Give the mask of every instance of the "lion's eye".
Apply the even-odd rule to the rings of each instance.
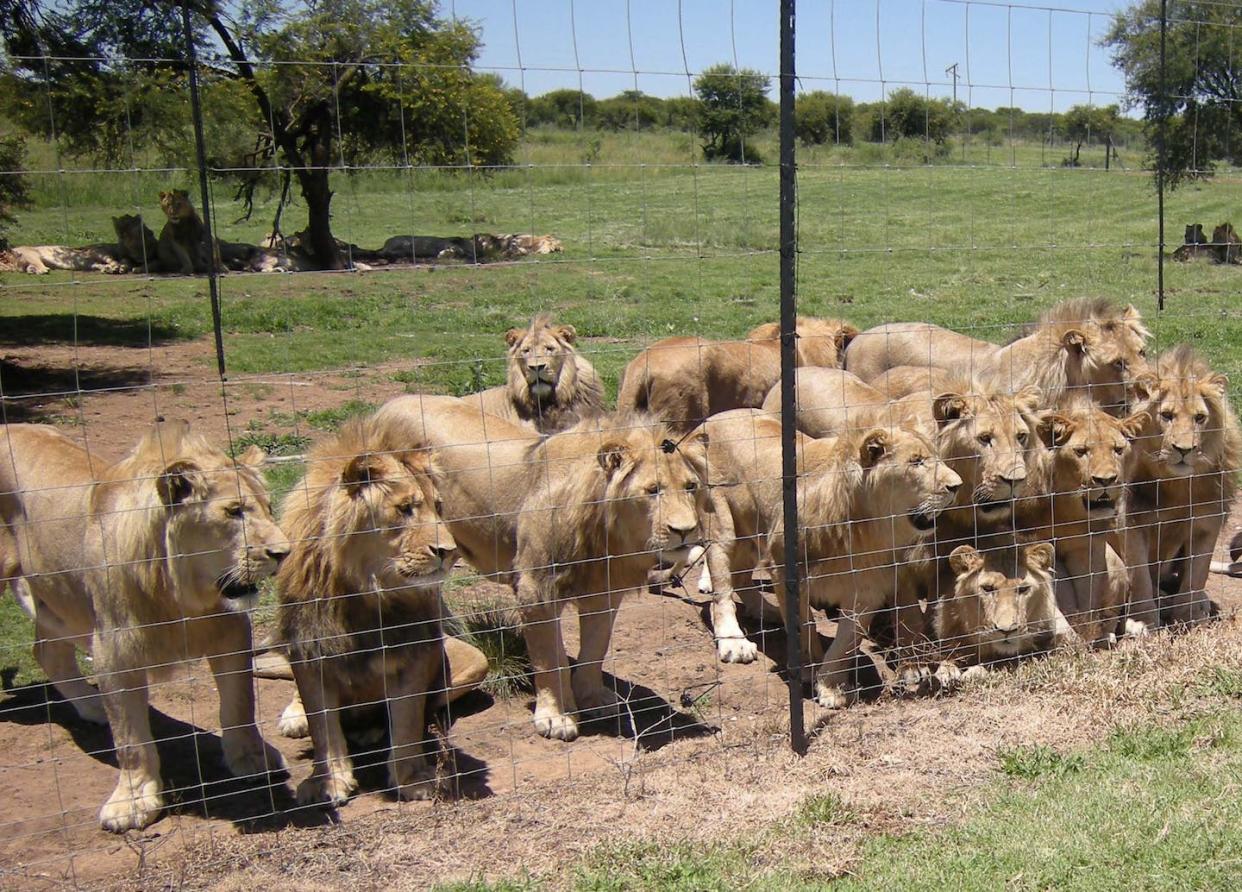
[[[1089,451],[1088,447],[1083,446],[1079,446],[1074,449],[1075,455],[1079,457],[1084,457],[1088,455]]]
[[[228,517],[239,518],[243,516],[244,512],[244,506],[239,503],[234,503],[225,507],[225,512]]]
[[[1016,591],[1019,596],[1024,597],[1028,596],[1031,591],[1031,587],[1028,585],[1021,585],[1017,587]]]
[[[1015,436],[1018,443],[1023,446],[1027,445],[1028,439],[1028,434],[1024,431],[1018,431]]]
[[[925,465],[926,458],[922,456],[915,456],[910,460],[910,464],[917,467]]]
[[[404,516],[411,516],[414,512],[414,506],[413,502],[407,501],[408,502],[403,502],[397,505],[397,511]]]
[[[980,434],[977,439],[980,444],[984,446],[991,446],[993,442],[993,436],[990,434]]]
[[[1201,425],[1206,423],[1208,419],[1207,414],[1201,412],[1194,415],[1194,419],[1195,423]]]
[[[1170,410],[1162,410],[1160,413],[1160,417],[1165,421],[1171,421],[1175,418],[1175,413]]]
[[[1147,352],[1145,348],[1143,348],[1138,350],[1138,356],[1145,359],[1147,356]]]
[[[434,504],[435,512],[439,515],[443,516],[443,510],[444,506],[442,500],[437,499]]]
[[[698,486],[695,481],[688,481],[685,485],[685,490],[689,492],[693,492],[697,490]]]
[[[1114,451],[1117,456],[1123,455],[1125,451],[1125,446],[1115,446]]]
[[[646,487],[647,494],[652,495],[657,495],[660,491],[660,486],[657,484],[651,484]]]
[[[981,584],[981,591],[987,594],[995,594],[996,590],[995,585],[991,584]]]

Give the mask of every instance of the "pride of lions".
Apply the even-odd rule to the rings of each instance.
[[[266,775],[285,766],[255,726],[249,608],[263,580],[274,577],[279,607],[275,641],[292,664],[297,693],[279,723],[282,733],[312,738],[313,768],[297,789],[299,802],[341,804],[358,788],[339,715],[346,706],[387,704],[390,787],[401,799],[431,797],[438,787],[426,730],[429,711],[478,684],[487,668],[480,652],[443,632],[442,584],[458,559],[513,588],[534,673],[534,728],[544,737],[572,741],[583,718],[615,715],[620,705],[602,670],[622,594],[677,575],[702,558],[718,659],[749,664],[760,652],[739,621],[737,601],[752,620],[784,613],[783,572],[790,556],[800,563],[799,618],[812,696],[823,708],[844,708],[855,694],[850,669],[864,637],[884,649],[895,686],[943,689],[992,662],[1069,644],[1095,645],[1208,616],[1205,575],[1235,493],[1242,439],[1224,379],[1184,344],[1150,359],[1141,314],[1100,299],[1056,305],[1003,347],[924,323],[889,324],[861,332],[845,321],[803,318],[797,322],[798,529],[794,554],[782,521],[778,331],[767,323],[737,342],[678,337],[652,343],[624,368],[616,410],[606,409],[600,378],[577,346],[575,329],[542,316],[508,334],[508,383],[472,397],[401,395],[319,443],[275,520],[252,451],[234,458],[177,422],[159,422],[122,461],[105,465],[50,426],[8,425],[0,469],[0,565],[17,598],[35,619],[35,656],[56,690],[88,721],[110,723],[121,773],[99,817],[109,831],[145,827],[163,808],[159,758],[149,725],[147,686],[166,666],[205,655],[218,682],[224,757],[234,775]],[[572,668],[562,642],[561,615],[571,600],[577,609],[581,644]],[[835,612],[838,632],[825,652],[811,616],[812,607]],[[79,672],[74,649],[93,653],[97,690]]]

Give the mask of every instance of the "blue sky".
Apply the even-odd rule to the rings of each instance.
[[[1123,81],[1097,42],[1108,27],[1112,13],[1128,5],[1117,0],[1053,0],[1049,5],[939,0],[799,0],[797,12],[797,69],[803,90],[827,89],[872,102],[885,91],[906,85],[935,96],[952,96],[952,84],[945,67],[958,62],[958,98],[975,107],[1018,106],[1032,111],[1063,110],[1074,104],[1119,102]],[[778,57],[778,2],[772,0],[585,0],[442,0],[442,10],[480,23],[485,46],[478,64],[535,95],[560,87],[581,88],[600,99],[634,87],[657,96],[688,95],[688,75],[723,60],[775,75]]]

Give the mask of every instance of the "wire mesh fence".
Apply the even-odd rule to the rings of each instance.
[[[1142,3],[1126,11],[955,0],[802,5],[798,10],[796,239],[781,233],[778,178],[793,173],[770,92],[782,85],[777,11],[730,4],[305,4],[258,14],[228,4],[14,5],[0,90],[3,355],[0,359],[0,556],[10,597],[0,615],[6,776],[21,795],[6,818],[0,873],[26,883],[104,884],[134,866],[98,828],[124,832],[142,873],[191,886],[238,868],[227,828],[288,833],[414,801],[517,800],[603,776],[626,802],[649,764],[702,764],[732,749],[768,753],[862,701],[953,694],[983,673],[1058,651],[1104,650],[1236,610],[1239,542],[1229,556],[1240,439],[1228,381],[1239,372],[1232,120],[1232,40],[1242,15],[1232,4]],[[795,394],[782,425],[782,359],[797,366]],[[782,337],[782,259],[798,302]],[[397,817],[419,823],[434,806],[399,805]],[[450,853],[444,871],[492,870]],[[781,500],[796,468],[796,523]]]

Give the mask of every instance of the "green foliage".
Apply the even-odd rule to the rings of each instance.
[[[663,125],[665,116],[662,102],[659,98],[647,95],[638,90],[627,90],[613,97],[596,102],[596,124],[600,129],[613,131],[626,130],[647,130]]]
[[[855,815],[836,794],[830,793],[811,795],[800,803],[794,815],[795,823],[804,827],[847,824],[855,821]]]
[[[737,69],[726,62],[707,68],[694,82],[694,89],[701,103],[698,122],[705,159],[752,163],[762,160],[758,150],[747,140],[773,121],[772,107],[766,95],[770,84],[768,76],[750,69]]]
[[[1242,94],[1242,70],[1236,65],[1234,43],[1238,28],[1242,26],[1242,6],[1191,0],[1170,4],[1166,38],[1166,63],[1163,72],[1160,63],[1160,0],[1142,0],[1117,13],[1100,44],[1111,49],[1113,61],[1125,77],[1127,103],[1143,108],[1146,133],[1153,148],[1161,131],[1161,122],[1166,120],[1164,169],[1167,182],[1174,187],[1185,181],[1210,176],[1218,159],[1234,164],[1242,162],[1242,139],[1237,138],[1242,116],[1237,97]]]
[[[583,129],[593,127],[596,121],[597,100],[589,94],[579,90],[566,88],[555,90],[529,100],[527,111],[527,126],[549,126],[567,129]]]
[[[514,609],[497,603],[461,604],[456,614],[446,626],[446,630],[476,647],[486,656],[489,667],[488,673],[480,687],[486,692],[500,699],[509,699],[520,693],[532,691],[531,666],[525,638],[521,631],[521,615]],[[450,590],[447,595],[451,603],[454,599]]]
[[[810,145],[835,144],[848,144],[852,142],[852,126],[854,114],[854,103],[851,97],[838,95],[823,91],[814,91],[797,95],[795,103],[795,133],[803,143]]]
[[[0,137],[0,249],[8,245],[4,233],[10,223],[15,222],[14,209],[30,207],[31,203],[29,180],[24,172],[26,151],[24,139],[19,136]]]
[[[230,451],[231,456],[239,456],[252,446],[257,446],[270,456],[288,456],[302,454],[310,446],[310,438],[303,435],[292,433],[276,434],[254,431],[249,431],[233,439]]]
[[[1015,747],[999,751],[997,755],[1003,773],[1011,777],[1030,779],[1048,775],[1057,776],[1075,773],[1083,768],[1084,760],[1081,755],[1060,753],[1049,747],[1041,745]]]
[[[917,93],[912,89],[903,87],[892,91],[884,102],[860,105],[859,110],[863,115],[859,129],[870,142],[894,141],[899,139],[918,140],[938,146],[945,144],[953,129],[957,112],[948,100],[930,98]]]

